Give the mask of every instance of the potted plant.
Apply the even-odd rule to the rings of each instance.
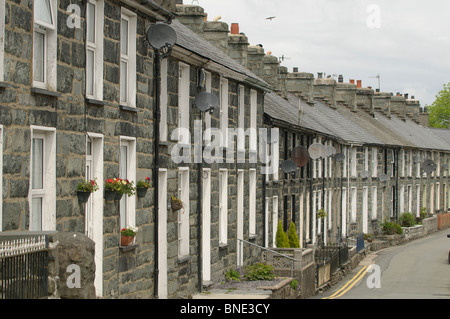
[[[108,201],[112,201],[115,199],[116,195],[116,194],[120,194],[118,180],[117,178],[111,178],[106,180],[104,190],[105,188],[105,200]]]
[[[145,197],[146,194],[148,189],[151,185],[149,176],[148,178],[147,176],[144,181],[141,180],[137,182],[136,189],[136,190],[138,197]]]
[[[127,179],[118,179],[119,188],[119,192],[126,196],[130,197],[135,194],[136,190],[136,189],[134,186],[134,182]]]
[[[324,209],[323,208],[319,210],[317,214],[317,218],[325,219],[327,216],[327,215]]]
[[[175,196],[173,195],[171,195],[171,206],[173,211],[177,211],[183,208],[184,206],[183,202]]]
[[[86,204],[89,199],[91,193],[99,189],[98,185],[95,179],[93,180],[87,180],[79,183],[77,187],[77,190],[78,200],[80,204]]]
[[[121,238],[120,245],[123,246],[128,246],[134,242],[136,234],[137,234],[138,230],[138,228],[133,226],[129,226],[125,228],[122,228],[121,231]]]

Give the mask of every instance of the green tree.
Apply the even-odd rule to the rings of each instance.
[[[291,221],[288,232],[289,244],[290,248],[300,248],[300,245],[298,236],[296,231],[296,227],[294,223],[292,222]]]
[[[450,83],[444,84],[443,88],[436,97],[436,99],[431,106],[427,106],[427,109],[430,116],[430,127],[441,128],[450,128],[449,124],[450,110]]]
[[[282,226],[282,222],[280,220],[278,223],[276,237],[276,247],[279,248],[289,248],[289,239],[287,235],[284,231]]]

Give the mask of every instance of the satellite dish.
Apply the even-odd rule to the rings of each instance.
[[[422,161],[420,156],[414,156],[413,159],[414,163],[416,163],[416,164],[421,162]]]
[[[436,170],[437,166],[435,162],[431,160],[427,160],[422,164],[422,168],[424,172],[428,174],[434,172],[432,171]]]
[[[332,156],[336,154],[336,150],[335,147],[331,146],[325,146],[326,156],[328,157]]]
[[[291,155],[291,159],[297,166],[298,167],[303,167],[307,165],[309,163],[310,157],[308,150],[303,146],[296,146],[292,151]]]
[[[442,168],[444,171],[448,171],[449,169],[449,165],[448,164],[444,164],[443,163]]]
[[[385,174],[381,174],[379,177],[379,180],[382,182],[386,182],[390,180],[390,177],[389,176]]]
[[[148,41],[153,48],[158,50],[167,47],[172,47],[176,43],[177,39],[177,35],[174,29],[170,26],[164,23],[158,23],[156,24],[152,24],[148,29],[146,35]]]
[[[335,160],[338,162],[343,162],[345,159],[345,155],[343,153],[339,153],[335,155]]]
[[[297,169],[297,164],[295,163],[291,160],[287,160],[283,162],[282,167],[283,172],[287,174],[294,174]]]
[[[365,179],[370,177],[370,172],[368,171],[364,171],[360,173],[360,177]]]
[[[315,160],[315,159],[324,158],[326,157],[326,150],[324,145],[316,143],[311,145],[308,150],[309,152],[310,157]]]
[[[202,92],[195,97],[194,105],[202,112],[212,112],[219,105],[219,101],[217,97],[213,94],[208,92]]]

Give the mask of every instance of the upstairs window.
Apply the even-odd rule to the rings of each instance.
[[[57,0],[36,0],[34,3],[34,18],[33,47],[33,86],[35,87],[52,91],[56,91],[56,56],[57,52],[56,13]]]
[[[135,14],[127,10],[122,8],[121,23],[120,46],[121,53],[120,66],[120,104],[129,107],[136,107],[136,32],[137,18]]]
[[[104,4],[103,0],[88,0],[86,8],[86,97],[101,100],[103,99],[103,24]]]

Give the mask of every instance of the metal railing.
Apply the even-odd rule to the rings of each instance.
[[[0,238],[0,299],[37,299],[46,297],[48,293],[48,237],[44,235],[31,235],[20,238],[10,239]]]
[[[325,264],[330,262],[331,274],[338,270],[338,268],[344,264],[348,261],[348,246],[345,242],[337,244],[332,244],[318,248],[315,252],[315,261],[318,267]]]
[[[356,252],[359,253],[363,250],[365,249],[364,239],[364,235],[362,232],[361,234],[349,235],[347,239],[353,246],[356,246]]]
[[[291,274],[291,278],[294,278],[294,271],[295,263],[297,262],[301,262],[301,261],[287,255],[268,248],[246,241],[242,239],[237,239],[239,244],[240,257],[241,256],[243,256],[243,245],[244,243],[258,248],[264,251],[269,252],[277,256],[287,260],[291,262],[291,268],[290,272]]]

